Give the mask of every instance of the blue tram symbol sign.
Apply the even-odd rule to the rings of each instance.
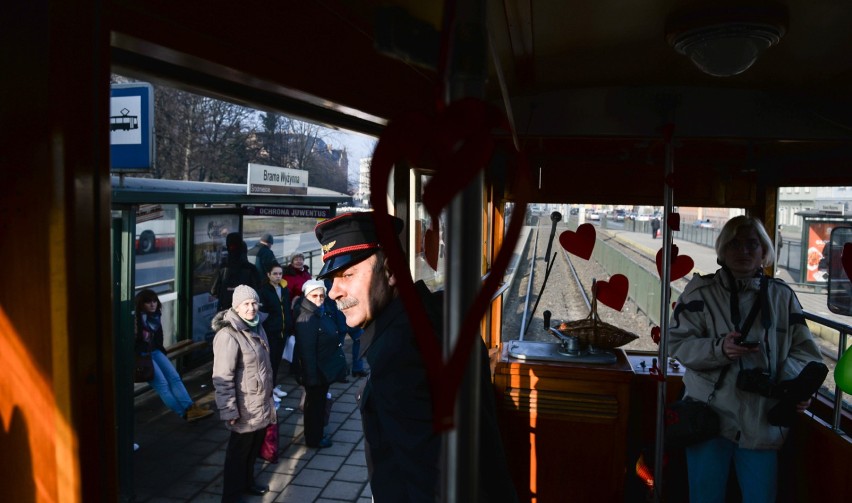
[[[130,83],[128,84],[113,84],[111,88],[110,111],[110,154],[112,171],[147,171],[153,167],[154,155],[153,120],[153,87],[147,83]]]

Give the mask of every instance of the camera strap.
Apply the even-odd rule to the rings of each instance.
[[[727,273],[729,283],[730,295],[730,307],[731,317],[734,327],[734,331],[738,332],[745,338],[759,312],[763,306],[764,318],[763,322],[764,328],[768,328],[768,300],[767,296],[768,284],[768,280],[766,276],[761,273],[759,291],[757,297],[753,303],[745,321],[740,326],[741,316],[739,306],[739,301],[738,290],[736,281],[728,268],[723,266],[723,270]]]
[[[715,397],[716,392],[721,386],[723,382],[724,377],[728,371],[731,365],[727,365],[721,368],[718,378],[714,384],[714,387],[708,397],[707,403],[712,402]]]
[[[729,272],[729,277],[732,281],[731,288],[731,302],[732,320],[736,329],[744,338],[757,316],[758,311],[761,311],[761,307],[762,303],[761,298],[766,296],[767,288],[767,279],[764,275],[760,279],[760,290],[758,296],[753,303],[751,308],[741,328],[737,327],[740,316],[738,306],[738,298],[736,284]],[[731,365],[726,365],[721,370],[707,401],[708,405],[715,397],[716,391],[721,387],[723,380]],[[742,369],[742,362],[740,361],[740,369]]]

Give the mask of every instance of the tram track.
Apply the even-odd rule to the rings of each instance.
[[[556,258],[543,290],[545,272],[548,262],[543,259],[548,245],[545,232],[550,233],[550,220],[542,218],[534,229],[515,274],[516,280],[504,297],[503,340],[518,339],[542,342],[556,342],[556,338],[544,327],[544,311],[551,311],[551,324],[585,318],[590,312],[591,286],[596,279],[605,280],[610,276],[594,259],[586,260],[571,256],[558,243],[558,234],[571,228],[565,221],[558,224],[554,246],[560,258]],[[657,351],[657,346],[650,338],[650,321],[629,298],[620,312],[602,305],[597,312],[603,320],[636,334],[640,337],[625,348],[649,351]],[[538,305],[533,313],[531,308],[537,301]]]
[[[545,329],[543,311],[550,311],[552,315],[551,324],[581,319],[588,316],[590,309],[591,285],[596,279],[606,280],[612,275],[593,259],[586,260],[574,257],[558,246],[558,234],[572,228],[563,221],[557,228],[556,248],[560,257],[554,265],[545,287],[542,292],[544,257],[547,240],[541,238],[543,232],[549,232],[550,220],[540,219],[524,255],[518,265],[515,284],[504,297],[503,340],[522,340],[544,342],[556,342],[556,338]],[[628,298],[622,311],[615,311],[605,306],[599,306],[598,312],[602,320],[639,335],[639,339],[622,347],[625,349],[656,352],[659,347],[650,339],[650,328],[652,324],[646,315]],[[610,245],[616,245],[623,254],[638,263],[655,268],[653,258],[632,248],[622,241],[599,235],[603,239],[609,239]],[[836,346],[817,340],[825,361],[832,369],[837,362]],[[530,310],[537,300],[539,305],[533,314]]]

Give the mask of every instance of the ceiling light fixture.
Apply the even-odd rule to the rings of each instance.
[[[757,8],[717,8],[681,14],[670,23],[667,32],[667,40],[677,52],[685,55],[703,72],[709,75],[719,77],[728,77],[740,74],[749,69],[766,49],[778,43],[785,33],[786,10],[775,7],[764,7]]]

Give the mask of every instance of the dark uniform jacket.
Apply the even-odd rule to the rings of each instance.
[[[331,384],[345,375],[346,361],[337,332],[337,326],[331,315],[303,297],[296,323],[296,343],[295,350],[300,360],[300,367],[302,384],[307,387]]]
[[[439,494],[440,460],[442,437],[433,431],[431,398],[426,371],[403,302],[398,298],[390,302],[366,328],[362,338],[366,345],[364,352],[372,371],[359,400],[366,443],[365,448],[372,492],[376,503],[397,502],[436,502]],[[493,391],[484,345],[480,343],[483,368],[480,428],[480,474],[479,493],[481,502],[517,502],[517,496],[509,474],[496,420]],[[433,326],[441,321],[434,316],[438,298],[426,299],[433,314]],[[418,282],[422,297],[428,295],[425,286]]]

